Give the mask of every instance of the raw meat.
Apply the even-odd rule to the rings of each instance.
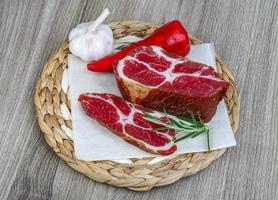
[[[168,155],[176,151],[177,148],[174,142],[175,131],[171,129],[166,130],[162,131],[154,131],[153,128],[161,128],[161,126],[157,124],[151,122],[144,119],[144,115],[142,111],[145,111],[153,115],[158,117],[162,120],[167,120],[162,114],[143,107],[139,105],[134,105],[117,96],[109,94],[100,94],[90,93],[80,95],[79,99],[85,111],[88,115],[94,119],[103,126],[107,128],[116,134],[129,143],[134,145],[141,149],[154,154]],[[93,129],[92,132],[93,135]]]
[[[140,47],[132,51],[124,58],[114,65],[114,71],[118,86],[124,98],[129,101],[159,111],[164,111],[170,114],[180,116],[188,116],[192,113],[196,117],[207,123],[212,118],[216,111],[218,103],[225,95],[227,88],[229,84],[216,73],[213,68],[187,59],[166,53],[163,49],[155,46],[149,47]]]

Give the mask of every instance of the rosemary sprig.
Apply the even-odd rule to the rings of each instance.
[[[207,137],[207,141],[208,149],[209,153],[211,151],[210,144],[210,131],[208,126],[201,120],[196,120],[196,118],[191,113],[191,118],[181,117],[177,117],[171,116],[167,114],[164,112],[165,117],[168,121],[166,123],[162,121],[161,120],[161,119],[148,113],[143,111],[144,116],[144,120],[145,119],[154,123],[162,126],[163,127],[153,129],[154,131],[158,131],[172,129],[176,131],[175,142],[176,143],[180,141],[184,140],[188,138],[194,138],[200,135],[205,133]]]

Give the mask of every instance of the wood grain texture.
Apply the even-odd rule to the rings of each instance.
[[[232,1],[212,0],[205,1],[199,0],[104,0],[84,1],[48,0],[42,1],[20,0],[0,0],[0,137],[0,199],[137,199],[158,199],[212,199],[216,200],[229,199],[278,199],[278,122],[278,107],[277,103],[278,91],[278,36],[278,2],[274,0],[236,0]],[[237,138],[238,146],[227,151],[222,158],[217,160],[205,170],[189,178],[183,179],[172,185],[156,189],[143,193],[134,192],[95,182],[74,171],[59,159],[43,139],[35,119],[33,101],[33,92],[36,77],[52,51],[60,45],[67,37],[69,30],[79,23],[94,19],[105,7],[109,8],[112,14],[107,21],[114,21],[130,19],[163,23],[176,18],[181,20],[188,28],[191,34],[206,42],[214,42],[217,51],[233,73],[241,91],[241,118]]]

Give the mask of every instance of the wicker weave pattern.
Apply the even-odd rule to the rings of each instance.
[[[65,120],[62,115],[60,107],[63,103],[70,111],[70,101],[67,94],[62,90],[61,82],[64,70],[67,68],[67,58],[69,51],[67,42],[64,42],[61,46],[49,59],[45,65],[37,81],[34,98],[36,113],[39,125],[47,142],[60,157],[76,170],[97,181],[102,182],[121,187],[126,187],[132,190],[141,191],[149,190],[154,187],[170,184],[178,180],[183,177],[189,176],[205,168],[214,160],[221,156],[225,151],[225,149],[214,151],[210,153],[193,153],[180,155],[170,159],[167,159],[152,165],[148,164],[153,158],[136,159],[132,159],[132,164],[122,164],[111,161],[95,161],[87,162],[78,160],[75,156],[73,142],[63,129],[67,128],[69,132],[72,127],[71,120]],[[235,132],[237,128],[239,119],[239,94],[233,77],[231,73],[218,57],[216,57],[218,70],[225,80],[229,81],[231,85],[228,90],[225,98],[233,130]],[[141,37],[151,34],[158,26],[154,24],[141,22],[128,21],[111,23],[110,26],[113,29],[114,37],[119,38],[128,35],[135,35]],[[191,44],[199,44],[202,42],[191,36]]]

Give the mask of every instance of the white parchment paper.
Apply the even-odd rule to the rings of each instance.
[[[132,158],[154,157],[155,155],[145,152],[127,143],[117,136],[97,123],[96,121],[86,115],[78,100],[79,95],[84,92],[109,93],[121,96],[116,84],[115,78],[112,73],[94,73],[87,70],[86,63],[73,55],[69,55],[69,85],[70,91],[72,120],[74,139],[74,145],[76,157],[81,160],[110,160]],[[212,150],[230,147],[236,145],[236,142],[231,128],[229,119],[224,101],[221,101],[217,109],[217,112],[213,118],[208,124],[211,129],[210,139]],[[187,57],[192,60],[216,67],[214,47],[213,44],[202,44],[198,45],[192,46],[190,53]],[[178,143],[176,154],[207,151],[207,144],[206,135],[204,134],[192,139],[185,140]]]

